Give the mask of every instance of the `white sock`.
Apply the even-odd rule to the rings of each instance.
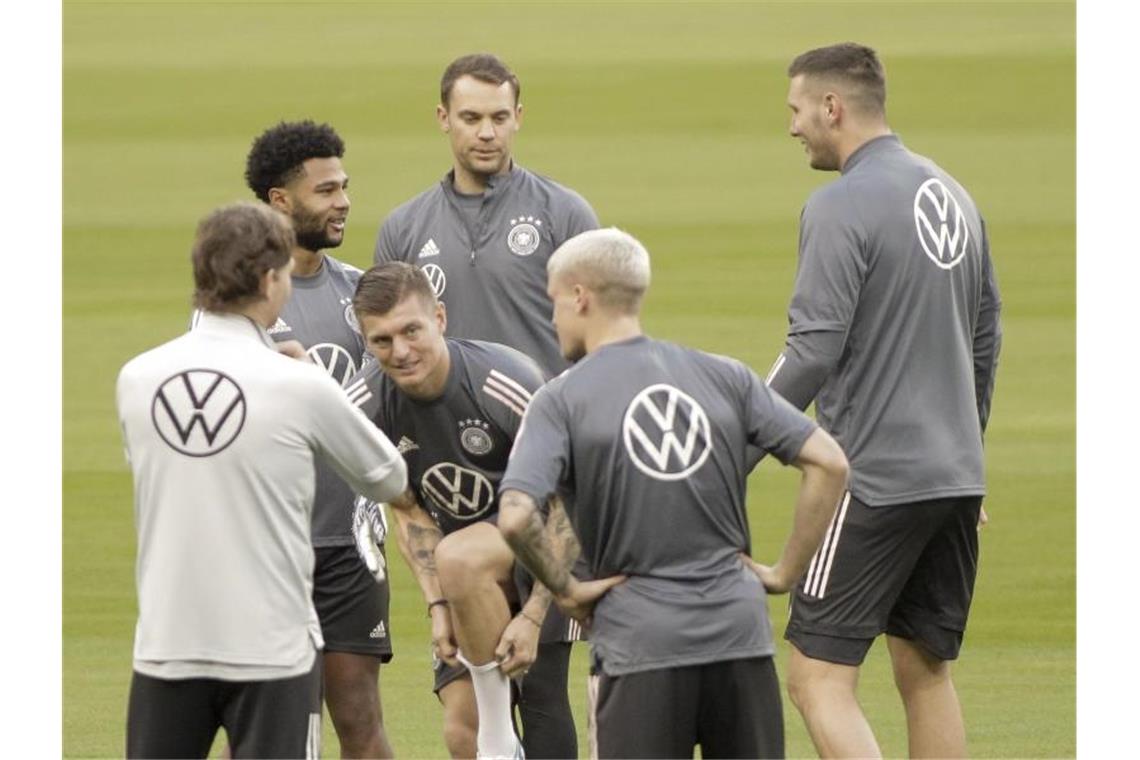
[[[514,758],[517,741],[511,719],[510,690],[509,681],[499,668],[496,660],[480,665],[471,664],[460,652],[456,657],[469,669],[477,703],[478,717],[477,752],[480,757],[495,758]]]

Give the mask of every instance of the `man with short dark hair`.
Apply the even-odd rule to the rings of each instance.
[[[361,277],[353,304],[369,350],[375,358],[348,387],[348,395],[387,435],[398,441],[411,472],[409,493],[392,503],[398,543],[421,588],[432,624],[435,690],[444,708],[444,738],[452,757],[515,757],[519,746],[512,727],[508,677],[519,676],[525,690],[530,667],[542,662],[537,640],[551,598],[542,586],[516,588],[513,556],[494,525],[498,515],[498,484],[529,399],[544,379],[536,364],[518,351],[496,343],[446,338],[447,314],[422,270],[404,262],[389,262],[372,268]]]
[[[200,223],[192,254],[196,305],[201,309],[195,329],[126,363],[116,387],[117,408],[134,480],[138,546],[137,575],[139,609],[127,727],[127,757],[207,757],[219,725],[226,729],[233,757],[319,757],[322,636],[312,598],[313,572],[311,537],[315,461],[323,460],[359,492],[379,501],[394,497],[406,487],[406,467],[394,446],[361,417],[323,370],[282,356],[267,333],[290,297],[295,236],[286,217],[262,204],[244,203],[218,209]]]
[[[348,177],[343,166],[344,142],[331,126],[310,121],[282,122],[257,137],[248,155],[245,176],[248,185],[257,197],[291,218],[298,242],[293,250],[292,297],[269,332],[278,343],[300,342],[311,359],[342,386],[361,368],[367,356],[350,303],[361,271],[323,252],[342,244],[350,203],[347,195]],[[360,560],[354,547],[353,510],[355,494],[329,467],[318,464],[314,510],[313,540],[316,556],[314,599],[325,637],[324,666],[325,697],[344,757],[393,757],[393,752],[384,730],[378,684],[380,664],[392,658],[389,624],[389,585],[379,566],[376,578]],[[383,523],[379,522],[379,541],[383,541]]]
[[[907,150],[887,126],[885,74],[873,49],[847,42],[806,52],[788,66],[792,136],[803,142],[812,168],[841,172],[842,177],[812,193],[802,212],[797,275],[790,306],[787,345],[769,374],[769,385],[800,409],[815,401],[819,423],[842,445],[851,462],[851,482],[822,547],[795,593],[785,637],[794,645],[787,686],[821,756],[878,756],[879,748],[855,697],[859,668],[874,639],[885,631],[897,683],[906,711],[911,756],[958,757],[966,752],[964,726],[948,663],[958,657],[976,576],[981,503],[985,490],[982,437],[988,419],[1001,337],[1000,302],[984,223],[966,189],[932,161]]]
[[[551,305],[545,291],[547,259],[563,241],[599,225],[591,206],[575,191],[519,166],[513,157],[513,141],[523,121],[519,79],[498,57],[488,54],[471,54],[455,59],[442,75],[436,115],[439,127],[449,138],[453,166],[442,181],[394,210],[381,225],[375,249],[374,262],[403,261],[421,267],[450,314],[450,337],[488,340],[514,347],[535,361],[549,378],[567,368],[549,319]],[[550,610],[542,636],[543,657],[518,697],[526,753],[530,759],[577,756],[577,739],[566,690],[571,641],[580,636],[556,610]],[[562,664],[547,669],[558,658]]]
[[[549,261],[549,293],[562,353],[576,365],[541,388],[531,401],[503,480],[499,526],[517,556],[552,592],[559,607],[579,620],[591,620],[592,665],[598,678],[593,756],[691,758],[697,744],[705,757],[783,757],[784,748],[782,710],[764,589],[781,594],[799,578],[823,535],[845,481],[847,461],[834,441],[738,361],[651,339],[640,330],[640,307],[650,279],[648,254],[637,240],[616,229],[586,232],[563,244]],[[756,460],[753,451],[766,451],[803,471],[792,530],[779,560],[770,567],[753,562],[745,501],[746,478]],[[538,509],[557,493],[561,497],[574,530],[556,530],[553,542]],[[568,572],[578,541],[595,581],[581,582]]]

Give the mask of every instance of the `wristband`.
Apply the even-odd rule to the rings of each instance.
[[[525,613],[526,612],[520,610],[519,615],[521,616],[533,624],[538,628],[541,629],[542,626],[540,622],[536,621],[536,620]]]
[[[427,608],[429,619],[431,616],[431,611],[433,607],[438,606],[449,606],[449,601],[443,598],[439,598],[428,603]]]

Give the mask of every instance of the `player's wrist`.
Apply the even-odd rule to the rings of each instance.
[[[449,604],[448,600],[444,598],[438,598],[428,602],[427,609],[428,617],[431,618],[438,611],[448,612]]]

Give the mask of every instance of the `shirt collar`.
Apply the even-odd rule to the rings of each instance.
[[[275,349],[275,343],[262,326],[249,317],[242,314],[202,311],[194,328],[195,331],[234,339],[245,340],[262,344],[265,348]]]
[[[517,178],[522,176],[523,170],[512,157],[510,171],[503,175],[493,175],[487,178],[487,187],[483,194],[484,199],[488,199],[498,194],[515,182]],[[459,195],[454,186],[455,172],[453,167],[445,175],[441,182],[444,191],[453,196]]]
[[[902,148],[901,140],[896,134],[891,133],[871,139],[864,143],[849,156],[842,169],[840,174],[846,174],[868,156],[874,155],[897,147]]]

